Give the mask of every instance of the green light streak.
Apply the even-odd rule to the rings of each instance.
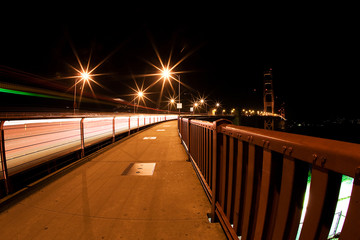
[[[66,100],[66,98],[54,96],[42,94],[26,92],[22,91],[14,90],[10,89],[0,88],[0,92],[12,94],[28,96],[40,97],[44,98],[57,99],[61,99]]]

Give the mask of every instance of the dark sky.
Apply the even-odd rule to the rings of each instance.
[[[333,9],[329,11],[320,7],[292,6],[264,6],[251,8],[234,5],[195,6],[182,4],[177,6],[124,6],[112,5],[102,6],[94,5],[83,9],[70,6],[50,7],[43,6],[42,10],[8,8],[7,16],[1,16],[0,65],[6,66],[53,79],[68,76],[75,73],[68,64],[78,67],[71,47],[72,43],[84,65],[92,52],[91,67],[110,56],[94,73],[109,73],[95,78],[106,90],[96,87],[94,92],[112,97],[129,98],[125,95],[131,92],[129,86],[134,87],[133,74],[137,82],[144,82],[146,88],[155,78],[142,78],[137,75],[157,72],[146,61],[159,65],[153,46],[157,48],[163,60],[167,61],[169,55],[172,50],[172,64],[189,55],[174,71],[187,71],[181,74],[181,80],[192,89],[181,88],[186,92],[207,96],[209,100],[217,100],[229,107],[262,109],[263,73],[265,67],[271,66],[273,70],[273,80],[276,105],[285,102],[287,117],[297,119],[312,117],[322,119],[333,117],[359,117],[357,89],[356,81],[358,77],[355,72],[359,68],[356,63],[355,29],[351,29],[352,20],[350,16],[341,15]],[[160,83],[148,91],[156,93],[147,96],[155,100],[159,95]],[[62,80],[61,84],[70,86],[71,82]],[[169,95],[165,92],[163,99]]]

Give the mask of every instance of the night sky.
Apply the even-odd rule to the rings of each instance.
[[[144,81],[145,88],[154,81],[154,77],[143,78],[141,74],[150,74],[158,71],[147,62],[160,66],[154,50],[154,45],[166,63],[172,51],[171,65],[185,57],[187,58],[173,70],[182,71],[180,80],[191,88],[181,87],[185,93],[184,98],[198,95],[207,97],[210,105],[219,100],[224,107],[249,108],[262,110],[263,72],[266,67],[272,67],[275,99],[277,107],[284,101],[287,117],[291,119],[305,119],[310,118],[323,119],[341,117],[360,117],[358,105],[359,101],[357,79],[356,49],[354,44],[356,33],[351,27],[352,17],[319,8],[302,6],[283,6],[283,8],[265,6],[252,8],[232,5],[196,6],[182,4],[181,6],[133,6],[129,7],[114,5],[88,7],[83,9],[66,6],[55,8],[43,6],[43,10],[15,9],[10,7],[1,20],[0,65],[9,67],[45,77],[69,88],[73,82],[59,79],[75,74],[68,64],[78,67],[71,45],[73,45],[85,66],[91,52],[91,67],[108,58],[94,73],[107,73],[94,79],[106,88],[94,87],[95,93],[115,98],[130,100],[131,87],[135,89],[134,78],[140,85]],[[158,98],[161,84],[159,83],[149,90],[152,94],[146,95],[156,102]],[[173,91],[167,85],[162,101]],[[2,94],[2,105],[9,104],[5,99],[10,96]],[[147,106],[155,106],[152,102],[147,102]],[[7,82],[2,76],[0,82]]]

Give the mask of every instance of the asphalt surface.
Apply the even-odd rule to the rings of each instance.
[[[209,223],[207,215],[210,211],[211,206],[190,163],[186,161],[187,156],[178,136],[176,120],[156,125],[135,135],[124,142],[115,143],[113,147],[65,175],[54,180],[44,186],[39,190],[0,213],[0,239],[148,239],[226,239],[221,226],[217,223],[213,224]],[[147,169],[144,173],[142,167],[135,163],[156,163],[146,165]],[[131,166],[138,168],[131,172]],[[137,174],[138,172],[151,175]]]

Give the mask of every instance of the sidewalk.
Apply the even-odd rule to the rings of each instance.
[[[218,223],[212,224],[208,222],[207,215],[210,211],[211,206],[191,164],[186,161],[187,156],[178,136],[176,120],[156,125],[131,137],[125,141],[116,144],[107,151],[48,184],[35,193],[6,210],[0,213],[0,240],[15,239],[110,239],[208,239],[226,239],[222,229]],[[134,165],[131,170],[132,163],[155,163],[155,168],[151,165]],[[148,173],[153,175],[140,175]]]

